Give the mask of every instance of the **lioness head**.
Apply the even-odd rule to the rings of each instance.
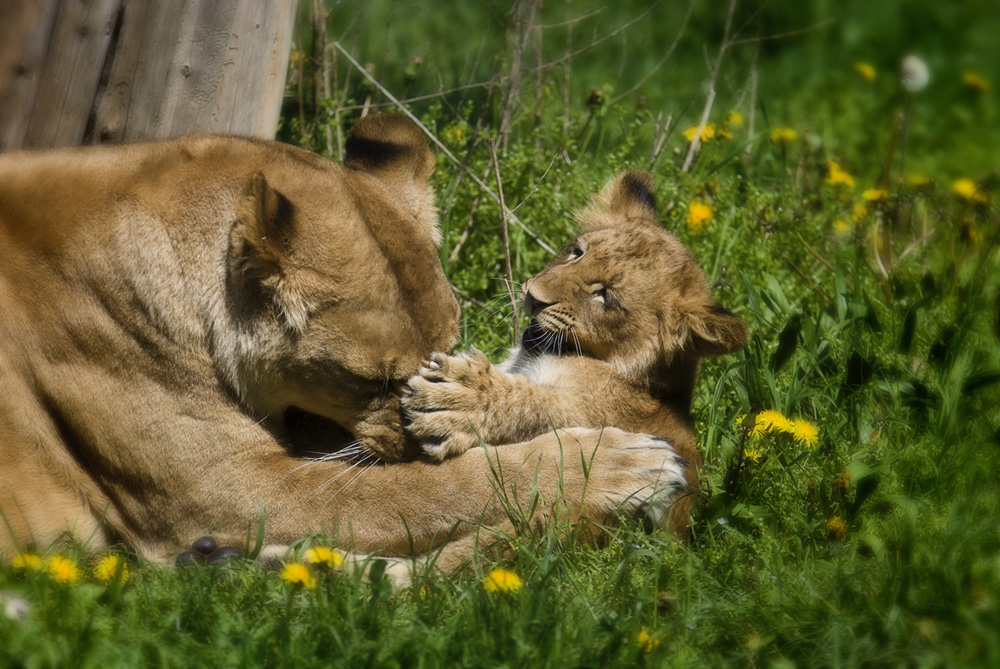
[[[547,267],[524,285],[524,308],[534,319],[525,334],[525,346],[579,353],[607,361],[622,375],[640,384],[672,381],[658,377],[675,372],[678,366],[705,357],[731,352],[744,347],[748,333],[746,324],[714,301],[703,273],[689,250],[672,234],[657,225],[651,174],[632,170],[616,177],[603,188],[579,217],[585,231],[558,254]]]
[[[215,358],[226,379],[255,414],[278,418],[291,406],[333,420],[361,439],[365,421],[372,421],[370,403],[397,381],[407,378],[433,350],[449,350],[457,335],[458,308],[434,249],[441,242],[429,179],[435,162],[417,126],[400,115],[366,116],[347,136],[344,167],[309,154],[285,152],[299,162],[292,171],[265,166],[261,172],[249,175],[236,199],[236,219],[230,230],[227,254],[225,306],[213,331]],[[384,419],[392,428],[401,421],[389,412]]]

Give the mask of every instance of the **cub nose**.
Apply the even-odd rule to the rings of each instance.
[[[547,307],[551,306],[552,303],[547,303],[538,299],[531,294],[530,290],[526,290],[524,294],[523,305],[526,312],[533,317],[536,316]]]

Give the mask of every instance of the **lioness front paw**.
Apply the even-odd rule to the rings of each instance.
[[[562,431],[564,447],[568,437],[584,445],[585,460],[590,459],[590,464],[582,477],[574,476],[565,471],[563,484],[568,490],[578,486],[586,495],[590,509],[587,514],[596,519],[602,519],[618,508],[641,513],[647,517],[653,526],[661,526],[671,506],[681,495],[686,486],[686,470],[691,465],[676,453],[670,439],[643,434],[629,433],[613,428],[597,429],[573,428]],[[590,454],[587,450],[595,440],[597,445]]]
[[[485,425],[492,365],[486,356],[473,348],[467,353],[451,356],[435,353],[410,380],[401,400],[410,433],[421,441],[422,450],[432,458],[439,460],[462,453],[480,443],[480,436]]]

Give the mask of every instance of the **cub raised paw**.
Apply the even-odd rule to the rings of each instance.
[[[439,460],[462,453],[478,444],[486,426],[490,392],[493,384],[491,362],[479,350],[473,350],[453,357],[436,353],[421,367],[417,375],[411,378],[401,400],[410,433],[421,441],[423,450],[428,456]]]

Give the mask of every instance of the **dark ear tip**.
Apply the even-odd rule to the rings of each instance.
[[[655,198],[652,191],[653,187],[653,177],[651,173],[639,170],[632,170],[622,174],[619,179],[620,187],[622,191],[628,198],[641,204],[647,208],[655,215],[656,209]]]

